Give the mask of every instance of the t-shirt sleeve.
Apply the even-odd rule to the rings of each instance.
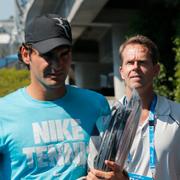
[[[106,99],[104,99],[104,101],[102,103],[100,112],[97,120],[92,134],[90,138],[89,145],[88,165],[89,168],[93,168],[94,166],[94,160],[98,152],[98,151],[102,137],[102,136],[104,132],[107,128],[109,123],[110,117],[111,112],[110,109],[109,105]]]
[[[3,145],[4,147],[4,142],[3,137],[4,137],[3,122],[3,113],[4,115],[3,107],[7,107],[5,106],[4,105],[3,98],[0,98],[0,153],[2,153]]]
[[[2,120],[0,118],[0,153],[2,153],[2,149],[4,144],[3,143],[3,133]]]

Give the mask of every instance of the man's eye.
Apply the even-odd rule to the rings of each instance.
[[[128,61],[127,64],[128,65],[132,65],[134,63],[132,61]]]
[[[46,60],[48,60],[52,59],[52,54],[48,53],[44,54],[39,55]]]
[[[61,52],[61,57],[64,56],[70,55],[69,54],[70,51],[68,50],[66,51],[62,53]]]
[[[143,64],[141,65],[145,64],[145,61],[139,61],[139,64]]]
[[[47,60],[48,58],[49,57],[45,55],[41,55],[42,58]]]

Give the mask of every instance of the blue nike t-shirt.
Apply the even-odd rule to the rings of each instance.
[[[107,123],[103,121],[111,113],[106,99],[101,95],[92,91],[82,89],[70,86],[66,86],[67,92],[65,96],[55,101],[39,101],[32,98],[28,95],[25,88],[20,89],[15,92],[0,99],[0,153],[2,156],[0,166],[0,176],[3,179],[47,179],[51,180],[56,179],[71,180],[75,180],[87,174],[87,169],[88,143],[94,127],[96,126],[99,131],[103,131],[104,125]]]

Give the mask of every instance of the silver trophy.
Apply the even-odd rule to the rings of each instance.
[[[106,130],[103,135],[99,150],[97,155],[94,160],[94,168],[105,171],[110,171],[106,165],[105,164],[105,160],[109,160],[114,161],[120,166],[121,170],[123,170],[124,164],[129,152],[134,139],[135,135],[139,122],[141,110],[141,101],[139,96],[136,90],[134,89],[132,93],[132,95],[129,101],[124,105],[119,102],[115,104],[112,108],[112,113],[108,128]]]

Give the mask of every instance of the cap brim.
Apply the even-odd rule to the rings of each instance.
[[[37,49],[39,53],[42,54],[46,53],[59,46],[72,46],[71,42],[66,39],[62,38],[53,38],[49,39],[35,43],[32,44],[32,47],[36,49],[36,51]]]

